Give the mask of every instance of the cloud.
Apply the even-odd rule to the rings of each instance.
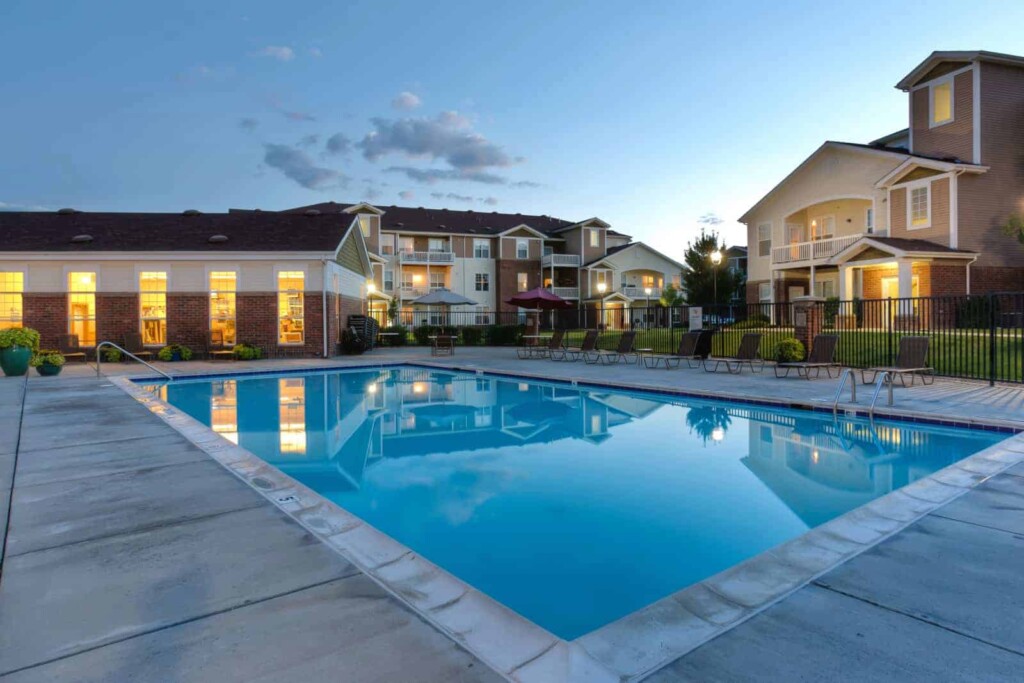
[[[312,47],[307,50],[309,55],[315,58],[319,58],[323,56],[323,53],[321,49],[317,47]]]
[[[404,200],[412,200],[415,196],[415,192],[409,190],[399,191],[399,197]]]
[[[371,200],[375,199],[381,196],[382,192],[378,189],[373,187],[367,187],[364,191],[364,199]]]
[[[282,108],[281,113],[289,120],[299,122],[309,122],[316,121],[316,119],[312,114],[304,112],[284,110]]]
[[[11,203],[0,201],[0,211],[52,211],[54,210],[50,207],[40,205],[17,202]]]
[[[238,124],[240,128],[248,132],[252,132],[259,126],[259,122],[256,118],[247,117],[239,120]]]
[[[374,128],[359,144],[366,160],[375,161],[388,154],[399,154],[414,158],[442,159],[454,169],[463,172],[471,172],[489,168],[509,166],[516,162],[503,149],[473,130],[470,120],[457,112],[446,111],[433,118],[371,119]]]
[[[439,199],[440,200],[445,199],[463,202],[470,202],[474,201],[474,197],[450,192],[446,193],[437,192],[433,192],[430,196],[435,199]]]
[[[316,166],[308,154],[302,151],[286,145],[274,144],[265,144],[264,163],[268,166],[274,168],[304,188],[318,190],[344,186],[348,180],[347,176],[336,170]]]
[[[272,45],[262,48],[254,54],[257,56],[269,57],[284,62],[291,61],[295,56],[294,50],[290,47],[286,46],[277,46]]]
[[[418,108],[423,103],[420,97],[413,93],[408,91],[403,91],[392,100],[392,105],[395,109],[404,110],[412,110]]]
[[[485,204],[490,205],[496,205],[500,202],[497,198],[493,197],[487,197],[479,200]]]
[[[507,183],[506,179],[498,175],[482,171],[464,171],[448,169],[423,169],[405,166],[394,166],[385,168],[385,172],[400,173],[412,180],[425,184],[431,185],[441,181],[467,181],[493,185],[503,185]]]
[[[299,141],[298,146],[305,147],[310,147],[314,146],[318,144],[320,139],[320,134],[310,134],[305,136]]]
[[[520,188],[537,188],[542,187],[542,184],[537,182],[531,181],[517,181],[509,184],[510,187],[519,189]]]
[[[328,154],[335,155],[342,155],[350,153],[353,147],[352,142],[345,134],[338,132],[328,138],[325,144],[325,149]]]

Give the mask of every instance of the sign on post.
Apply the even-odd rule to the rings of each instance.
[[[695,307],[691,306],[688,310],[688,314],[689,318],[688,322],[690,331],[701,330],[703,322],[703,316],[702,307]]]

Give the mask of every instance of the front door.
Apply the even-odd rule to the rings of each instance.
[[[898,315],[917,315],[918,311],[919,283],[919,276],[912,276],[911,294],[912,300],[909,302],[905,301],[901,302],[897,305],[888,305],[888,315],[890,324]],[[883,299],[899,299],[899,294],[898,277],[883,277],[880,282],[881,286],[881,295]]]

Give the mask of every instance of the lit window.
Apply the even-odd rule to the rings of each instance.
[[[759,256],[764,257],[770,256],[771,250],[771,223],[763,223],[758,225],[757,231],[758,243],[758,252]]]
[[[290,378],[288,379],[279,379],[279,421],[280,449],[282,454],[306,454],[305,384],[305,380],[301,378]]]
[[[931,125],[934,126],[943,124],[952,121],[954,116],[953,107],[953,83],[951,79],[930,86],[930,91]]]
[[[600,237],[598,229],[589,229],[589,247],[596,248],[600,247]]]
[[[365,214],[363,214],[358,216],[361,231],[364,237],[370,237],[373,231],[376,216]]]
[[[529,254],[528,240],[522,239],[516,241],[516,259],[527,259]]]
[[[3,329],[22,326],[23,308],[24,277],[23,272],[0,272],[0,329]]]
[[[435,253],[442,253],[447,251],[446,246],[445,240],[440,238],[428,238],[428,251]]]
[[[435,290],[445,288],[445,274],[442,272],[435,272],[430,272],[430,290]]]
[[[527,291],[528,287],[528,274],[523,272],[517,273],[517,283],[518,291],[521,292]]]
[[[68,329],[70,334],[77,335],[79,344],[83,346],[94,346],[96,342],[96,297],[97,277],[95,272],[70,272],[68,276],[68,306],[69,322]]]
[[[924,185],[909,190],[909,210],[910,218],[909,223],[911,228],[922,228],[930,226],[930,185]]]
[[[210,319],[211,341],[212,345],[232,346],[236,345],[236,307],[237,275],[236,271],[215,271],[209,273],[210,305]]]
[[[143,344],[148,345],[166,345],[167,309],[167,272],[141,272],[139,284],[140,296],[140,321]]]
[[[278,275],[278,306],[279,326],[278,343],[284,345],[304,344],[304,273],[300,271],[280,271]]]
[[[489,291],[489,274],[485,273],[477,273],[475,276],[475,291],[479,291],[484,292]]]
[[[381,234],[381,253],[385,255],[392,255],[395,251],[395,236],[392,234]]]
[[[834,236],[835,228],[835,216],[821,216],[812,220],[811,224],[812,240],[818,240],[830,238]]]
[[[490,258],[490,240],[486,239],[474,239],[474,257],[486,259]]]
[[[404,253],[413,253],[415,249],[415,240],[411,237],[399,237],[399,250]]]

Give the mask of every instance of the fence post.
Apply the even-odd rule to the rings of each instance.
[[[987,294],[989,314],[989,380],[990,386],[994,386],[996,379],[996,307],[995,294]]]

